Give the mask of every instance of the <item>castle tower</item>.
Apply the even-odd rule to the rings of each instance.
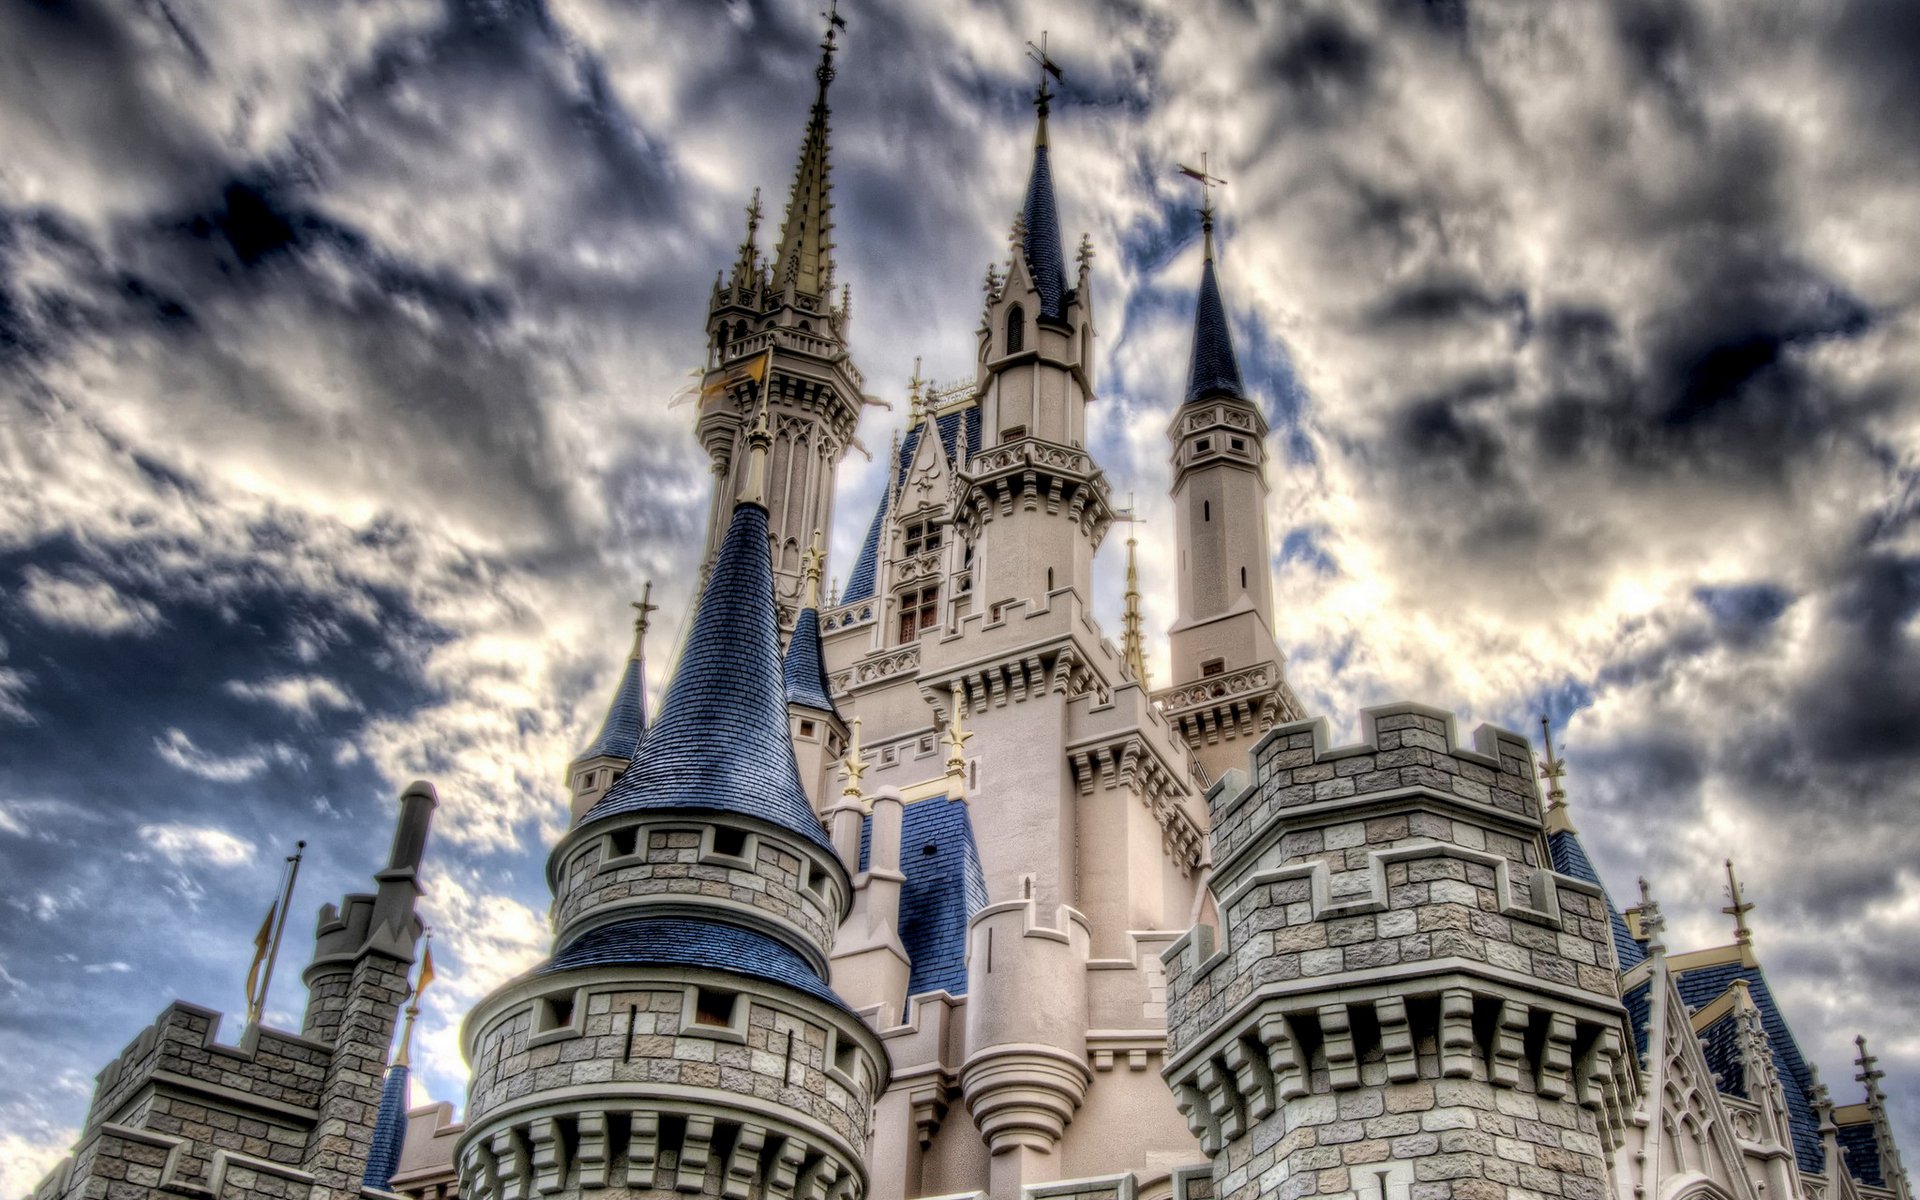
[[[981,436],[963,470],[957,517],[980,562],[973,579],[976,608],[1019,598],[1040,605],[1052,590],[1072,588],[1084,604],[1091,599],[1091,559],[1113,518],[1105,475],[1085,450],[1087,405],[1093,396],[1090,251],[1082,250],[1077,276],[1069,287],[1051,169],[1047,121],[1052,96],[1044,70],[1036,97],[1037,119],[1031,171],[1022,210],[1014,226],[1014,250],[1007,273],[989,293],[977,355]]]
[[[646,734],[645,640],[651,613],[658,609],[650,603],[651,585],[648,581],[641,600],[633,605],[637,612],[633,645],[621,678],[597,735],[568,768],[568,784],[572,795],[571,814],[575,822],[598,801],[626,769]]]
[[[676,673],[651,732],[629,769],[556,845],[548,861],[556,938],[550,958],[479,1003],[462,1028],[472,1073],[466,1128],[455,1148],[463,1198],[519,1200],[532,1195],[711,1196],[860,1200],[867,1188],[868,1114],[890,1073],[882,1044],[825,984],[834,931],[849,909],[850,879],[801,784],[788,732],[764,494],[770,436],[763,422],[750,431],[746,490],[719,548]]]
[[[1205,190],[1202,217],[1204,252],[1187,391],[1170,427],[1178,566],[1178,616],[1170,631],[1171,682],[1159,698],[1211,780],[1244,761],[1250,739],[1280,720],[1298,720],[1303,714],[1284,678],[1281,655],[1273,637],[1273,601],[1266,505],[1266,420],[1243,385],[1216,276],[1209,175],[1198,174]]]
[[[772,408],[767,507],[776,591],[783,622],[791,619],[801,592],[804,554],[813,530],[831,528],[836,469],[851,440],[862,403],[863,381],[848,352],[851,296],[845,288],[835,300],[830,189],[828,88],[835,75],[836,34],[845,21],[830,14],[816,75],[818,81],[775,257],[763,262],[756,243],[760,213],[758,193],[748,211],[747,235],[731,274],[717,281],[709,305],[707,367],[695,432],[712,460],[715,479],[706,558],[710,564],[729,523],[732,504],[744,484],[746,436],[763,401]]]
[[[1530,1194],[1596,1198],[1609,1193],[1608,1156],[1622,1141],[1635,1084],[1631,1037],[1617,996],[1608,915],[1600,888],[1551,870],[1527,742],[1513,734],[1483,726],[1471,748],[1457,744],[1451,715],[1410,703],[1365,711],[1361,745],[1330,747],[1324,720],[1277,726],[1253,748],[1254,782],[1234,771],[1209,790],[1219,931],[1203,924],[1168,951],[1168,1045],[1164,1073],[1211,1161],[1219,1200],[1323,1195],[1479,1200]]]

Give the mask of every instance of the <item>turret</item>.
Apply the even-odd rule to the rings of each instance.
[[[1244,772],[1229,772],[1209,791],[1218,929],[1202,924],[1168,951],[1166,1077],[1212,1165],[1219,1200],[1356,1194],[1390,1200],[1535,1194],[1592,1197],[1625,1130],[1634,1075],[1625,1011],[1617,998],[1604,899],[1598,887],[1551,870],[1527,743],[1517,735],[1483,726],[1471,746],[1459,744],[1450,714],[1403,703],[1363,712],[1361,744],[1331,747],[1324,720],[1278,726],[1257,743]],[[1495,1135],[1524,1120],[1525,1138]]]
[[[733,500],[742,490],[747,432],[762,404],[771,408],[768,510],[775,585],[784,625],[797,611],[803,573],[803,558],[812,530],[831,528],[836,467],[851,442],[862,403],[863,381],[849,354],[850,290],[835,292],[831,211],[829,86],[835,76],[836,34],[845,21],[831,14],[815,74],[817,84],[774,258],[762,261],[756,243],[761,216],[758,193],[748,211],[747,233],[731,275],[718,280],[709,304],[707,369],[702,386],[696,434],[712,460],[715,479],[707,549],[709,564],[728,526]]]
[[[784,693],[787,703],[792,744],[804,789],[815,811],[824,814],[830,798],[830,774],[846,743],[848,729],[832,698],[824,664],[819,617],[821,568],[825,560],[817,530],[805,562],[801,608],[794,622],[783,665]]]
[[[1068,276],[1054,191],[1047,120],[1053,94],[1047,82],[1059,69],[1042,55],[1043,71],[1035,99],[1037,115],[1032,164],[1023,205],[1013,227],[1013,252],[1005,277],[992,274],[977,358],[982,437],[964,466],[957,517],[967,538],[981,547],[974,586],[976,607],[1023,599],[1040,605],[1052,590],[1073,588],[1084,603],[1091,601],[1091,559],[1113,518],[1107,479],[1086,450],[1086,407],[1093,397],[1091,252],[1083,243],[1077,276]]]
[[[646,734],[645,642],[650,614],[658,609],[650,603],[651,581],[646,584],[642,600],[637,602],[634,641],[621,678],[596,737],[568,768],[568,784],[572,795],[571,816],[576,821],[601,798],[626,769]]]
[[[708,575],[677,669],[649,734],[626,772],[555,846],[548,863],[555,937],[549,958],[479,1003],[462,1028],[465,1053],[473,1068],[466,1129],[455,1148],[463,1195],[481,1200],[618,1191],[859,1199],[866,1193],[869,1112],[890,1074],[882,1044],[827,985],[828,957],[851,898],[851,880],[803,786],[790,735],[768,535],[769,426],[763,410],[745,438],[744,487]]]
[[[1160,701],[1211,779],[1243,760],[1250,740],[1277,721],[1297,719],[1303,714],[1284,678],[1282,660],[1273,635],[1273,600],[1266,504],[1266,420],[1244,387],[1216,274],[1210,185],[1220,182],[1209,174],[1182,169],[1203,183],[1203,260],[1186,393],[1169,429],[1173,455],[1178,595],[1177,618],[1169,633],[1172,678]]]

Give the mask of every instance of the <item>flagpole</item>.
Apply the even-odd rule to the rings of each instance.
[[[294,886],[302,859],[306,842],[302,840],[296,844],[296,853],[288,858],[289,866],[278,918],[269,950],[264,977],[261,984],[256,1009],[260,1020],[264,1015],[264,1009],[282,939]]]

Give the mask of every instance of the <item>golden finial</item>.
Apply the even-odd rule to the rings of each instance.
[[[820,583],[825,556],[822,546],[822,534],[817,528],[813,533],[810,545],[803,557],[804,594],[802,608],[818,608],[820,596]]]
[[[1540,719],[1543,735],[1544,755],[1538,767],[1539,776],[1548,784],[1545,819],[1549,833],[1573,831],[1566,795],[1561,783],[1566,771],[1565,757],[1557,756],[1552,739],[1550,719],[1543,714]]]
[[[842,761],[842,768],[846,781],[842,795],[845,800],[857,805],[862,803],[861,780],[868,768],[860,742],[861,718],[855,716],[846,754]]]
[[[420,1011],[419,998],[435,976],[431,953],[432,929],[424,928],[426,944],[423,950],[420,971],[412,990],[410,1001],[405,1011],[405,1020],[399,1046],[392,1060],[392,1065],[402,1067],[410,1065],[410,1042],[415,1023]]]
[[[1750,946],[1752,939],[1752,933],[1746,922],[1746,914],[1754,909],[1754,904],[1744,900],[1732,861],[1727,858],[1725,865],[1727,876],[1727,893],[1731,903],[1720,910],[1725,914],[1733,916],[1735,920],[1737,944],[1743,947]]]
[[[749,457],[739,501],[764,507],[768,455],[772,442],[770,426],[770,407],[763,399],[756,420],[748,435]]]
[[[945,732],[944,738],[948,751],[945,767],[950,790],[957,788],[964,795],[965,755],[966,744],[974,735],[973,731],[963,729],[962,720],[963,701],[956,694],[952,717]]]
[[[1135,674],[1138,685],[1144,690],[1149,687],[1148,670],[1144,659],[1139,584],[1136,556],[1137,540],[1133,532],[1137,519],[1133,497],[1130,493],[1128,507],[1119,517],[1128,523],[1126,587],[1123,623],[1123,657]]]
[[[918,425],[925,419],[927,412],[927,396],[926,389],[928,381],[921,377],[921,356],[916,356],[912,376],[909,381],[910,399],[909,428]]]
[[[1205,260],[1209,262],[1214,260],[1212,187],[1225,185],[1227,181],[1210,174],[1207,152],[1202,153],[1202,168],[1197,170],[1188,166],[1176,164],[1177,170],[1182,174],[1197,181],[1200,185],[1202,193],[1202,205],[1199,211],[1202,221]]]

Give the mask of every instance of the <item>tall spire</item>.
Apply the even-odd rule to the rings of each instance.
[[[1048,79],[1063,80],[1063,71],[1046,53],[1047,36],[1045,32],[1038,47],[1029,42],[1029,52],[1041,69],[1035,100],[1037,118],[1032,169],[1019,224],[1020,249],[1041,302],[1040,316],[1057,319],[1064,316],[1067,287],[1063,248],[1049,159],[1047,120],[1053,95]]]
[[[774,263],[776,288],[791,284],[796,293],[822,297],[830,295],[833,277],[829,161],[829,110],[826,92],[836,73],[834,65],[838,31],[847,27],[844,19],[837,14],[837,0],[830,0],[825,35],[821,44],[821,58],[815,72],[818,83],[816,98],[811,110]]]
[[[1200,183],[1203,203],[1200,211],[1204,241],[1203,270],[1196,311],[1192,356],[1186,402],[1194,403],[1216,395],[1225,395],[1245,399],[1245,393],[1216,276],[1211,189],[1227,182],[1209,174],[1204,156],[1201,170],[1179,165],[1178,171]]]

